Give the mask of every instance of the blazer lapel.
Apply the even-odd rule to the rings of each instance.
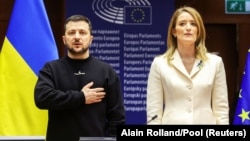
[[[171,60],[172,60],[172,62],[173,66],[177,69],[183,74],[189,78],[190,77],[187,71],[186,70],[186,69],[183,64],[179,54],[177,50],[175,50],[175,51]]]
[[[202,61],[203,60],[197,59],[196,58],[194,65],[190,74],[190,77],[192,77],[199,71],[200,71],[204,64]]]
[[[202,60],[198,59],[196,59],[194,65],[190,74],[189,75],[185,67],[184,66],[184,65],[177,50],[176,50],[173,55],[172,59],[172,63],[175,68],[177,69],[183,74],[187,77],[190,78],[194,76],[197,72],[199,72],[204,65],[204,62],[203,64]]]

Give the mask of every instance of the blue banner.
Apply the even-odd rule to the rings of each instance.
[[[99,59],[111,64],[118,74],[120,75],[123,93],[126,115],[127,124],[146,124],[146,96],[147,80],[150,67],[154,57],[166,51],[166,38],[169,21],[174,10],[174,0],[94,0],[66,0],[66,16],[68,17],[74,14],[81,14],[89,17],[92,22],[94,39],[90,49],[92,55]]]
[[[237,104],[235,113],[234,118],[233,124],[236,125],[250,125],[250,86],[249,88],[250,82],[250,74],[249,76],[250,70],[250,49],[248,49],[247,58],[246,60],[245,67],[242,78],[241,87],[240,92],[239,90],[239,95]]]

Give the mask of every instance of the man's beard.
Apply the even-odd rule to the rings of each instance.
[[[84,54],[88,51],[89,47],[85,48],[81,48],[83,49],[77,51],[75,50],[73,49],[75,48],[69,48],[68,46],[68,50],[70,53],[75,55]]]

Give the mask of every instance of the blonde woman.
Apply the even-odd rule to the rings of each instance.
[[[227,88],[225,71],[223,61],[220,56],[208,52],[205,46],[205,40],[206,34],[203,21],[197,10],[191,7],[181,7],[174,12],[169,24],[167,42],[167,51],[163,54],[155,57],[152,63],[148,78],[147,95],[147,116],[148,124],[225,124],[229,124],[229,109]],[[157,117],[152,121],[152,117]]]

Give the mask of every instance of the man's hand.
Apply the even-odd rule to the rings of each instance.
[[[94,83],[92,82],[91,82],[87,84],[80,90],[84,93],[85,99],[85,104],[90,104],[94,103],[101,102],[104,97],[106,93],[104,92],[104,88],[98,87],[100,88],[90,88],[92,87]]]

